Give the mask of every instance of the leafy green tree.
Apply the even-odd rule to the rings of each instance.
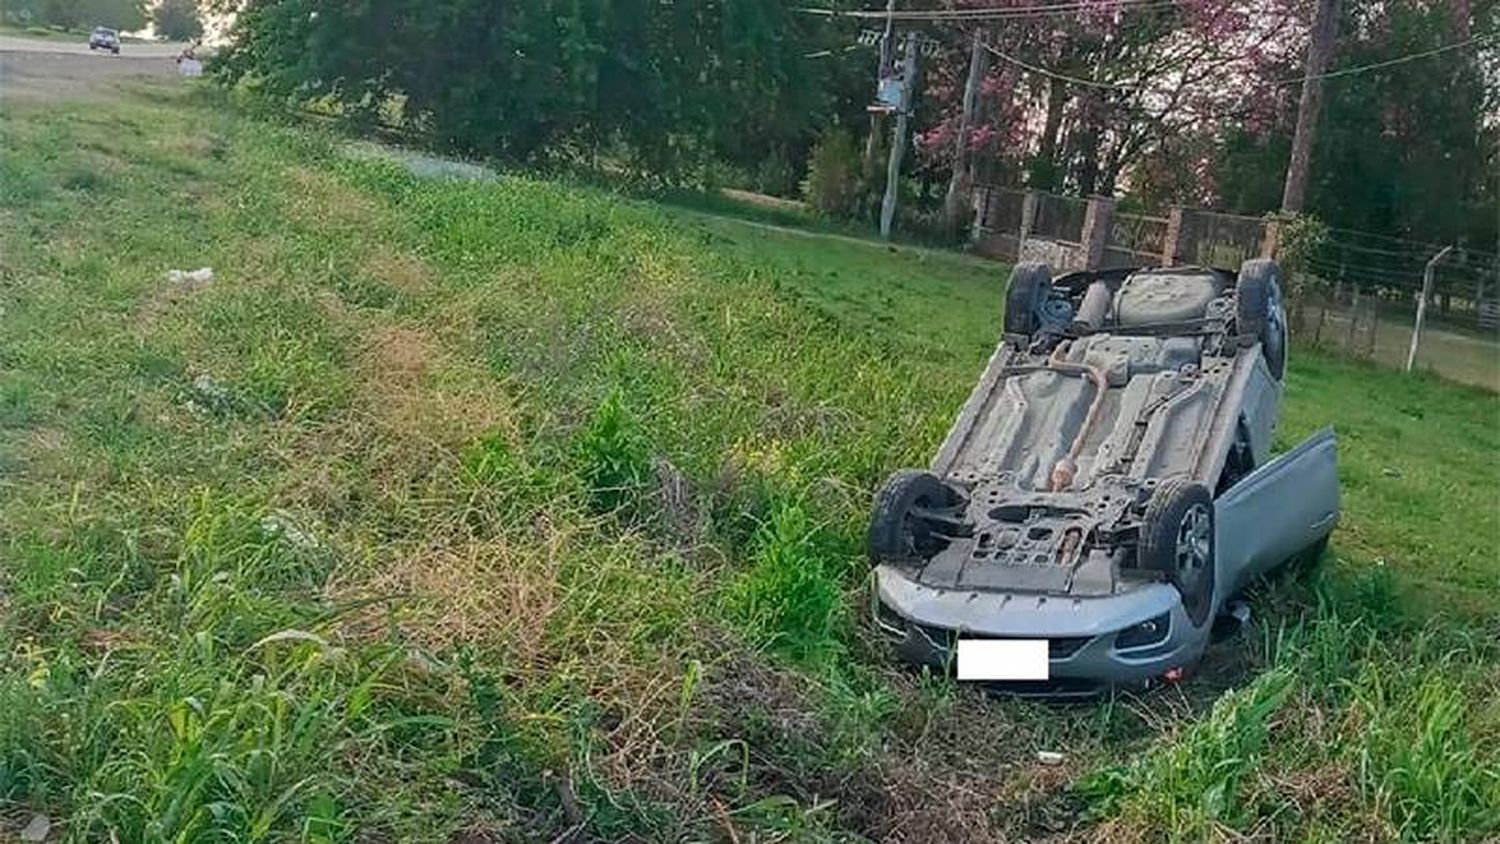
[[[1495,61],[1494,46],[1452,50],[1366,72],[1328,79],[1325,90],[1325,113],[1314,154],[1308,208],[1333,226],[1433,241],[1464,242],[1493,250],[1499,210],[1493,190],[1494,159],[1500,126],[1493,120],[1496,93],[1481,67],[1484,60]],[[1500,29],[1500,4],[1493,2],[1435,4],[1414,0],[1376,4],[1348,4],[1332,71],[1381,63],[1454,44],[1479,33]],[[1281,117],[1270,127],[1242,127],[1229,131],[1214,166],[1220,202],[1231,210],[1258,214],[1277,208],[1290,138],[1295,98],[1290,96]]]
[[[141,0],[42,0],[36,4],[35,14],[41,23],[77,29],[98,26],[106,26],[121,30],[136,30],[144,27],[146,19]]]
[[[838,67],[807,58],[816,21],[796,12],[797,2],[778,0],[661,3],[657,0],[369,0],[353,3],[312,0],[248,0],[239,9],[228,50],[217,71],[226,82],[252,81],[266,92],[297,101],[330,97],[350,112],[370,113],[400,101],[405,119],[440,147],[522,160],[620,153],[635,166],[659,174],[683,171],[683,165],[714,157],[753,167],[780,149],[799,164],[835,105],[826,81]]]
[[[198,38],[202,35],[203,29],[196,0],[159,0],[150,12],[154,30],[157,34],[168,39],[178,41],[186,41]]]

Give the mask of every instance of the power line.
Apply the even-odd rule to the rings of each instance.
[[[1399,57],[1394,59],[1313,75],[1274,81],[1265,84],[1273,86],[1283,86],[1303,83],[1316,79],[1325,79],[1353,75],[1397,65],[1470,46],[1500,36],[1500,32],[1491,32],[1441,47]],[[1073,76],[1028,63],[989,44],[984,44],[985,48],[998,57],[1025,70],[1068,83],[1111,90],[1132,91],[1143,90],[1145,86],[1126,83],[1105,82]]]
[[[1500,36],[1500,32],[1490,32],[1471,37],[1463,41],[1374,63],[1337,70],[1315,75],[1279,80],[1268,84],[1278,86],[1298,84],[1317,79],[1329,79],[1357,74],[1401,64],[1460,49]]]
[[[1391,243],[1408,244],[1427,253],[1434,253],[1443,247],[1439,244],[1357,230],[1334,227],[1329,227],[1328,232],[1333,235],[1345,235]],[[1467,255],[1488,260],[1496,258],[1496,253],[1477,248],[1465,247],[1463,251]],[[1373,247],[1362,247],[1367,250],[1373,250]],[[1343,242],[1335,240],[1331,242]]]
[[[1078,77],[1056,72],[1024,61],[1008,54],[990,44],[984,43],[984,48],[998,57],[1025,70],[1050,78],[1078,85],[1114,90],[1140,90],[1142,86],[1117,83],[1112,83]]]
[[[802,13],[834,18],[843,18],[929,22],[954,21],[983,21],[1021,19],[1086,12],[1103,12],[1145,8],[1159,8],[1180,6],[1184,0],[1116,0],[1112,3],[1102,3],[1092,2],[1061,3],[1023,8],[938,10],[909,10],[889,12],[881,10],[842,10],[815,8],[801,8],[797,10]]]

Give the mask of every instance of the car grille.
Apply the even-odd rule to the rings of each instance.
[[[1047,639],[1049,660],[1061,660],[1071,657],[1090,641],[1092,637],[1058,637]],[[936,646],[943,649],[952,649],[957,638],[956,632],[950,629],[918,624],[914,626],[919,630]],[[966,638],[989,639],[1023,638],[974,635],[966,635]]]

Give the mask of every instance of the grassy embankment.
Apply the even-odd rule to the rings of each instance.
[[[586,838],[977,840],[1053,835],[1121,839],[1471,840],[1500,833],[1500,625],[1495,621],[1499,400],[1493,395],[1302,354],[1290,372],[1283,445],[1331,420],[1340,432],[1347,513],[1320,579],[1265,590],[1257,632],[1217,649],[1213,670],[1182,690],[1082,707],[1049,707],[990,699],[894,666],[864,620],[861,542],[870,490],[889,470],[926,461],[995,339],[1001,279],[994,266],[962,258],[769,232],[522,177],[470,183],[418,178],[395,165],[344,156],[334,139],[271,127],[178,94],[146,91],[107,105],[15,105],[0,120],[0,808],[18,822],[43,811],[70,840],[543,841],[576,826]],[[209,284],[167,283],[164,271],[208,265],[218,274]],[[1038,749],[1065,751],[1062,765],[1039,765]]]

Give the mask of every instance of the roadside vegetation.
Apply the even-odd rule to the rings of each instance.
[[[110,102],[14,104],[0,118],[0,816],[17,827],[41,812],[62,840],[549,841],[574,829],[578,840],[1480,840],[1500,834],[1500,630],[1496,616],[1500,403],[1495,394],[1300,353],[1291,364],[1282,443],[1332,422],[1340,433],[1346,516],[1321,567],[1262,588],[1253,627],[1218,646],[1203,674],[1163,692],[1065,708],[998,700],[895,665],[866,622],[862,541],[871,488],[892,469],[926,462],[997,338],[1004,268],[956,255],[784,233],[523,176],[471,181],[418,176],[399,163],[350,154],[339,138],[240,116],[218,98],[144,88]],[[208,265],[212,281],[165,276]]]

